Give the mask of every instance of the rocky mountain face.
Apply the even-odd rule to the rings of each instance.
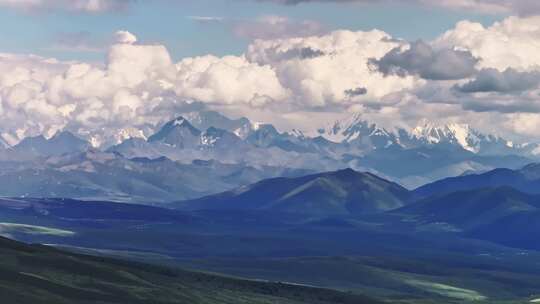
[[[366,120],[357,113],[342,121],[338,121],[317,131],[319,135],[331,141],[339,143],[354,143],[368,149],[376,149],[387,148],[391,146],[397,146],[407,149],[426,147],[440,147],[448,149],[462,149],[478,155],[508,155],[537,156],[538,144],[527,144],[517,145],[500,137],[482,133],[465,124],[454,124],[440,125],[424,120],[420,121],[416,127],[410,129],[398,128],[388,130]]]
[[[360,115],[353,115],[312,132],[280,132],[274,125],[255,123],[246,118],[232,119],[214,111],[202,111],[183,114],[157,128],[155,132],[146,137],[142,130],[119,130],[120,143],[100,150],[118,154],[127,159],[140,158],[157,159],[163,157],[182,164],[188,164],[202,160],[255,168],[272,167],[317,172],[330,171],[348,168],[370,172],[412,188],[443,178],[473,173],[484,172],[500,167],[517,168],[534,161],[540,148],[535,144],[516,144],[496,136],[483,134],[469,126],[456,124],[438,125],[422,120],[417,127],[386,129],[366,120]],[[27,138],[13,147],[7,146],[0,150],[0,159],[9,162],[26,162],[48,157],[85,152],[94,145],[65,130],[48,139],[42,136]]]

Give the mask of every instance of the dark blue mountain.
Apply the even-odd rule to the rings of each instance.
[[[416,220],[424,224],[433,223],[445,223],[462,230],[466,230],[485,225],[489,225],[498,220],[508,216],[523,212],[533,212],[539,210],[540,206],[540,196],[523,193],[509,187],[499,187],[497,188],[484,188],[454,192],[446,194],[435,195],[394,211],[394,213],[413,215]]]
[[[463,176],[448,178],[425,185],[414,190],[415,197],[426,197],[434,195],[481,188],[496,187],[501,187],[505,186],[514,188],[525,193],[536,194],[540,194],[540,164],[530,164],[518,170],[514,170],[501,168],[480,174],[471,174]]]
[[[396,184],[380,178],[369,173],[360,173],[350,169],[340,171],[324,173],[295,178],[278,178],[266,180],[252,185],[239,188],[235,190],[195,200],[180,202],[176,204],[178,208],[188,210],[219,209],[261,210],[321,216],[342,215],[354,215],[372,213],[377,213],[398,208],[404,205],[410,193],[404,188]]]

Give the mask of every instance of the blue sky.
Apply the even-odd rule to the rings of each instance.
[[[389,33],[393,36],[409,40],[430,39],[451,28],[458,21],[466,19],[488,24],[504,17],[491,14],[487,15],[447,9],[409,5],[383,4],[373,5],[317,3],[293,6],[238,0],[156,1],[139,1],[126,11],[97,14],[74,13],[65,11],[31,12],[0,7],[0,52],[31,53],[65,59],[101,61],[104,55],[104,48],[108,43],[112,34],[118,30],[127,30],[137,35],[140,41],[148,43],[158,43],[166,45],[175,59],[191,56],[206,54],[224,55],[229,54],[241,54],[250,40],[235,35],[230,27],[222,23],[200,23],[189,16],[218,17],[230,22],[249,22],[268,15],[283,16],[299,22],[307,20],[319,23],[327,30],[338,29],[361,30],[380,29]],[[66,41],[66,37],[79,37],[96,47],[90,50],[70,49],[58,45],[60,41]]]

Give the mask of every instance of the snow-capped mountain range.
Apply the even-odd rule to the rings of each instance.
[[[401,128],[387,129],[379,127],[375,124],[364,120],[361,114],[353,114],[348,119],[337,121],[330,125],[316,131],[320,136],[337,143],[352,143],[356,142],[371,143],[374,148],[383,148],[392,145],[397,145],[406,149],[430,146],[444,146],[448,148],[461,148],[472,153],[484,155],[513,155],[511,154],[534,156],[540,154],[539,144],[516,144],[497,136],[482,133],[465,124],[458,124],[454,123],[443,125],[436,124],[427,120],[421,120],[416,127],[409,129]]]
[[[455,124],[438,125],[422,120],[415,129],[398,128],[386,129],[366,120],[360,115],[352,115],[346,119],[334,122],[312,132],[279,132],[273,125],[255,123],[246,118],[230,119],[220,113],[211,111],[203,111],[183,114],[159,127],[147,138],[141,130],[120,131],[120,143],[100,150],[119,155],[127,159],[142,158],[155,159],[163,157],[186,165],[200,160],[260,168],[266,167],[287,168],[315,171],[326,171],[350,167],[354,169],[369,171],[394,180],[412,188],[439,178],[486,170],[496,167],[512,167],[524,165],[538,158],[539,146],[535,144],[518,145],[497,136],[483,134],[466,125]],[[91,148],[92,144],[66,131],[47,139],[42,136],[25,139],[15,146],[4,148],[0,155],[4,161],[27,160],[83,152]]]

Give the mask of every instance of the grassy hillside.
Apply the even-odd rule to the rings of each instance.
[[[266,180],[249,186],[239,188],[235,190],[195,200],[177,203],[178,208],[186,210],[218,209],[259,210],[269,210],[273,211],[324,216],[339,215],[354,215],[381,212],[402,207],[410,194],[406,189],[398,185],[368,173],[360,173],[347,168],[346,170],[324,173],[295,178],[279,178]]]
[[[30,246],[0,237],[0,293],[2,297],[2,303],[32,304],[37,303],[47,304],[108,303],[127,303],[134,304],[141,303],[164,304],[180,303],[193,304],[210,304],[214,303],[233,304],[247,303],[252,304],[276,303],[289,304],[329,304],[340,303],[347,304],[378,303],[377,301],[354,295],[330,290],[313,288],[303,286],[249,281],[200,273],[169,269],[162,267],[113,259],[87,256],[64,252],[44,246]]]

